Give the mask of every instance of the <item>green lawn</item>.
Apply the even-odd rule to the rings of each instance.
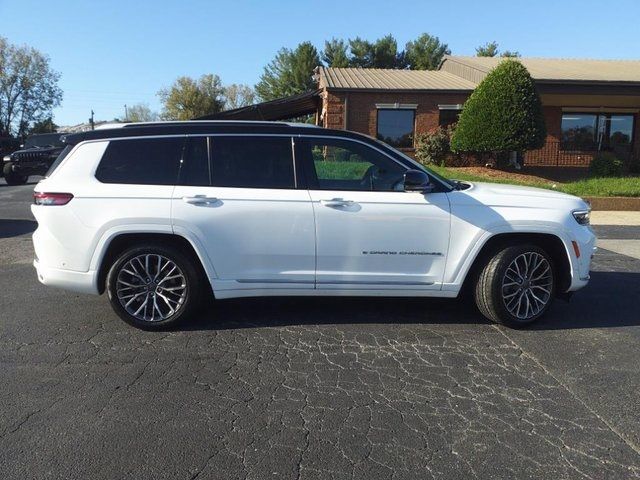
[[[640,177],[636,176],[632,177],[593,178],[564,183],[550,181],[542,181],[538,180],[528,181],[522,181],[518,179],[504,179],[500,178],[486,177],[479,175],[472,175],[456,169],[436,166],[430,166],[428,167],[447,178],[471,181],[512,184],[546,188],[563,192],[582,197],[589,196],[609,196],[640,197]]]

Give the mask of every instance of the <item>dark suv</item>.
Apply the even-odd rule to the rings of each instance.
[[[20,185],[26,183],[30,175],[44,175],[64,148],[61,138],[62,134],[55,133],[47,134],[33,135],[27,139],[22,149],[16,151],[9,155],[4,157],[4,162],[2,170],[7,184],[12,185]]]

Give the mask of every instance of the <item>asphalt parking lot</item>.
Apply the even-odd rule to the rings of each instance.
[[[0,478],[262,479],[266,478],[335,479],[584,478],[640,478],[640,255],[640,226],[596,226],[607,248],[597,252],[591,284],[568,303],[557,301],[547,317],[529,330],[514,331],[486,323],[469,304],[445,300],[369,299],[247,299],[221,302],[179,331],[157,333],[137,331],[116,318],[105,298],[68,293],[39,285],[31,265],[32,251],[29,234],[36,227],[29,210],[33,185],[9,187],[0,180],[0,467]]]

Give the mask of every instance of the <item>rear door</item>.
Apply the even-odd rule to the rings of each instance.
[[[403,188],[404,174],[408,168],[382,152],[364,143],[346,139],[325,137],[308,137],[297,140],[298,147],[296,151],[302,163],[309,186],[315,214],[317,234],[317,267],[316,280],[318,289],[346,289],[351,290],[374,289],[428,290],[441,288],[449,240],[450,210],[446,193],[405,192]]]
[[[172,202],[172,219],[174,231],[188,236],[202,247],[215,270],[214,289],[219,296],[230,290],[313,289],[315,269],[315,237],[313,212],[308,191],[297,189],[291,136],[243,136],[221,135],[217,136],[193,136],[188,138],[182,162],[178,185],[174,190]]]

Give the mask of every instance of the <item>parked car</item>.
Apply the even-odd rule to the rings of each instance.
[[[0,158],[8,160],[9,155],[20,148],[20,141],[13,137],[0,137]],[[2,169],[0,169],[0,176],[2,176]]]
[[[17,185],[26,184],[30,175],[44,175],[61,152],[64,146],[60,138],[63,135],[56,133],[49,134],[39,134],[28,137],[24,145],[21,149],[3,157],[3,165],[2,172],[8,185]]]
[[[566,296],[587,285],[595,237],[589,225],[589,205],[579,198],[544,189],[447,180],[382,142],[356,133],[282,123],[254,122],[176,122],[155,124],[138,124],[65,136],[66,147],[48,177],[36,184],[32,211],[39,224],[33,236],[37,277],[44,284],[95,294],[106,291],[115,313],[134,326],[152,329],[175,324],[193,314],[204,295],[213,295],[217,299],[258,296],[387,296],[456,297],[469,287],[482,314],[491,320],[518,328],[543,316],[556,296]]]

